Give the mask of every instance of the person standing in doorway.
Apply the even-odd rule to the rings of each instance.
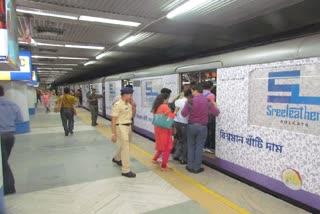
[[[112,137],[111,139],[114,144],[118,142],[119,148],[116,154],[112,160],[112,162],[116,163],[118,166],[122,166],[122,175],[129,178],[133,178],[137,175],[130,170],[130,155],[129,155],[131,139],[131,134],[132,130],[131,127],[132,123],[132,119],[135,115],[135,111],[130,104],[130,100],[132,99],[133,89],[129,87],[124,87],[126,88],[121,89],[121,99],[115,103],[112,107],[112,125],[111,123],[112,131]]]
[[[0,126],[1,144],[2,166],[3,171],[3,175],[4,195],[16,193],[15,186],[15,182],[13,174],[9,165],[8,160],[15,142],[14,134],[16,129],[16,123],[23,122],[23,118],[20,109],[18,105],[10,101],[4,97],[4,89],[0,84]]]
[[[194,173],[199,173],[204,171],[204,168],[201,167],[202,161],[202,154],[204,146],[207,136],[207,132],[208,114],[212,114],[214,116],[218,116],[220,112],[219,111],[215,103],[209,102],[207,98],[203,94],[203,88],[199,85],[195,85],[191,87],[193,97],[190,101],[186,101],[185,105],[181,113],[185,117],[189,115],[188,121],[187,136],[188,149],[187,171]]]
[[[97,95],[96,93],[96,89],[94,88],[92,88],[92,93],[90,94],[88,94],[87,98],[89,103],[90,113],[91,111],[91,116],[92,126],[94,126],[98,125],[97,121],[98,113],[98,99],[102,98],[102,95]]]

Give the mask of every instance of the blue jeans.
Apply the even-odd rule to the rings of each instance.
[[[188,150],[188,168],[196,171],[200,169],[202,162],[202,158],[203,150],[207,135],[207,127],[206,125],[194,124],[188,124],[187,134]]]

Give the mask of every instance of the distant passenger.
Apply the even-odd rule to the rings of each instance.
[[[51,105],[50,100],[51,95],[49,91],[45,91],[43,95],[42,96],[42,104],[43,102],[45,109],[46,107],[46,113],[49,113],[50,111],[50,103]]]
[[[166,171],[172,169],[167,166],[167,162],[173,147],[172,136],[172,129],[166,129],[156,126],[154,126],[155,134],[156,147],[155,148],[157,152],[154,157],[153,160],[154,163],[157,163],[160,156],[162,153],[162,159],[161,170]],[[177,108],[173,114],[167,104],[168,103],[169,95],[168,93],[162,93],[158,95],[153,104],[153,113],[156,114],[164,114],[169,117],[173,119],[175,116],[178,110]]]
[[[82,106],[83,98],[82,97],[82,93],[81,89],[78,89],[76,92],[76,97],[78,98],[79,104],[78,106],[81,107]]]
[[[3,179],[4,195],[16,193],[15,186],[15,182],[13,174],[9,165],[8,160],[15,142],[14,134],[16,130],[16,123],[23,122],[23,118],[20,109],[18,105],[10,101],[4,97],[4,89],[0,84],[0,125],[1,145],[2,165],[3,175]]]
[[[132,118],[136,115],[130,103],[131,97],[132,99],[133,89],[129,87],[124,87],[126,88],[121,89],[121,99],[112,106],[112,120],[111,124],[112,130],[112,137],[111,139],[113,143],[118,143],[119,148],[116,154],[112,160],[112,162],[116,163],[118,166],[122,166],[122,176],[133,178],[137,175],[130,170],[130,158],[129,151],[130,153],[131,134],[132,130],[131,128]]]
[[[188,100],[192,98],[192,94],[191,89],[188,89],[184,91],[184,97],[175,101],[175,107],[179,109],[174,120],[175,121],[174,125],[175,131],[174,135],[175,145],[175,151],[173,155],[173,159],[178,161],[182,164],[186,164],[187,162],[187,134],[188,116],[184,117],[181,113],[182,110],[185,104]]]
[[[205,151],[210,153],[214,153],[215,147],[215,117],[211,114],[209,114],[208,119],[208,126],[207,124],[208,131],[205,145],[204,150]],[[212,81],[208,81],[204,83],[203,88],[204,88],[203,93],[204,96],[207,97],[210,102],[215,103],[215,95],[210,91],[213,89],[213,85]]]
[[[98,99],[102,98],[104,96],[100,95],[98,95],[96,94],[96,90],[94,87],[92,90],[92,93],[87,96],[87,97],[89,104],[91,115],[91,121],[92,126],[94,126],[98,125],[97,121],[98,113]]]
[[[187,165],[186,169],[190,172],[195,173],[199,173],[205,170],[201,167],[202,159],[202,153],[206,139],[207,135],[207,130],[208,116],[209,112],[215,116],[219,116],[219,111],[214,103],[208,102],[208,100],[203,94],[203,88],[199,85],[195,85],[191,87],[193,97],[190,102],[186,102],[181,114],[185,117],[189,115],[187,132],[188,152],[188,156]]]

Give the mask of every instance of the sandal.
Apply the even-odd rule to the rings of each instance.
[[[172,168],[171,168],[167,166],[168,167],[163,168],[163,167],[160,168],[162,172],[163,171],[172,171]]]

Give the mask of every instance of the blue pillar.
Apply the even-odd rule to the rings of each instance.
[[[28,98],[27,96],[28,103],[28,107],[29,115],[32,116],[30,115],[35,115],[35,105],[36,99],[35,101],[35,96],[34,96],[36,92],[35,91],[34,87],[32,86],[27,86],[27,90]]]

